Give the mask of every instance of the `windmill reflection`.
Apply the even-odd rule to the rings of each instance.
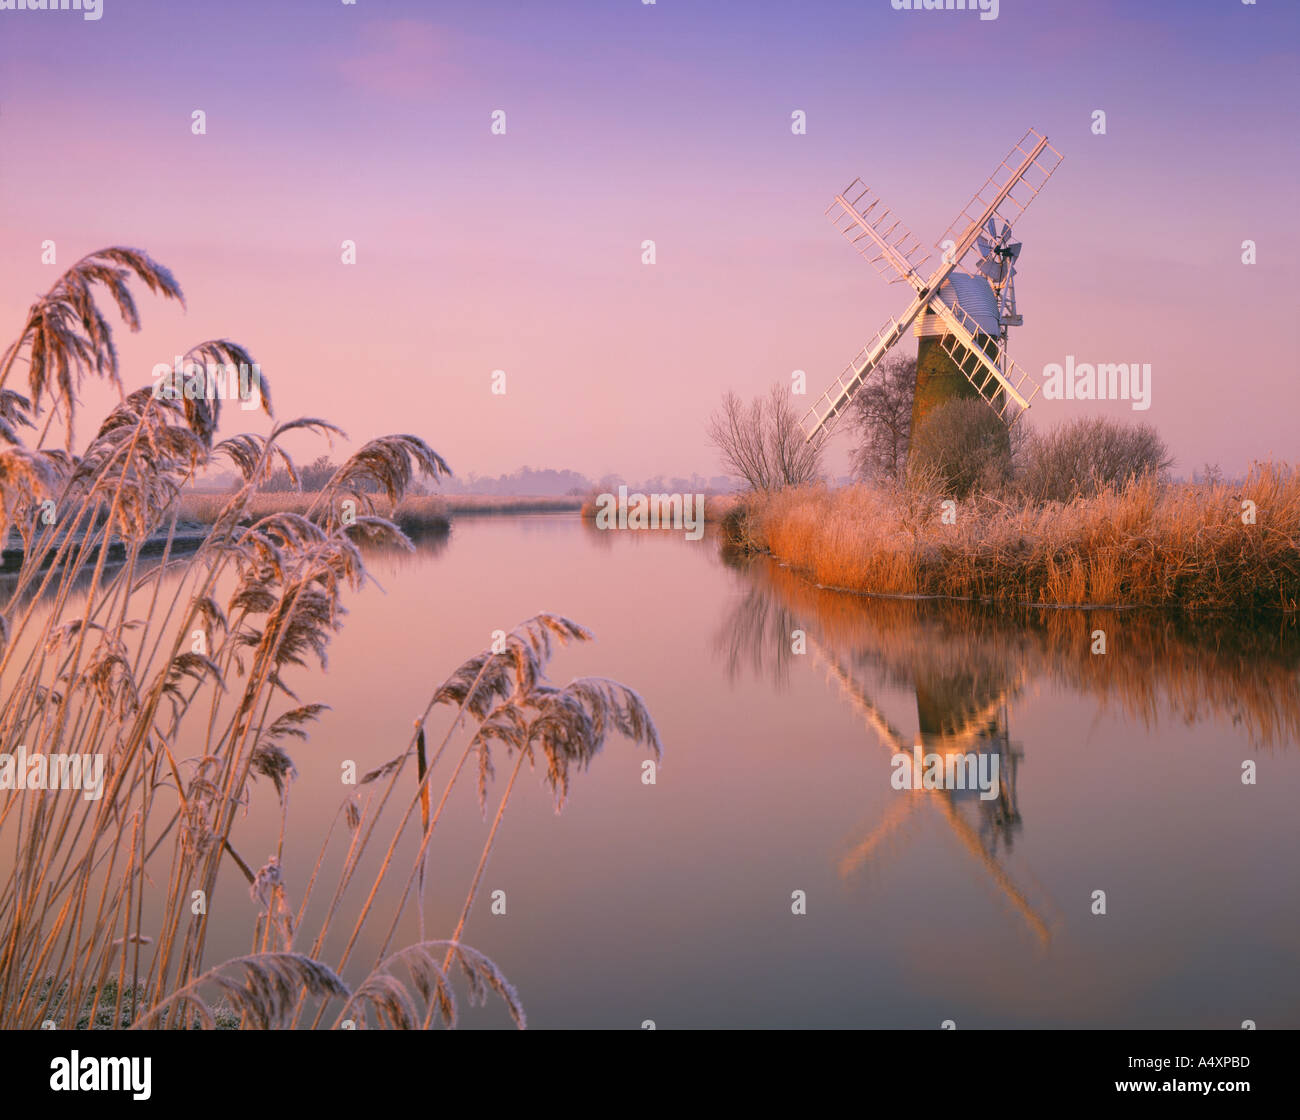
[[[745,667],[784,687],[795,659],[793,635],[801,631],[807,652],[829,677],[881,747],[912,759],[914,745],[941,757],[995,755],[997,762],[997,796],[983,800],[978,789],[921,789],[895,792],[881,821],[840,860],[840,875],[850,877],[872,862],[884,845],[913,815],[927,805],[939,812],[961,846],[982,868],[1043,945],[1051,939],[1048,926],[1002,864],[999,856],[1009,853],[1023,824],[1016,797],[1018,770],[1024,753],[1009,738],[1009,707],[1024,685],[1025,671],[1013,645],[937,638],[912,617],[911,633],[883,633],[865,611],[861,600],[820,591],[782,569],[763,565],[722,626],[715,644],[733,678]],[[866,680],[883,675],[893,685],[908,688],[915,697],[919,733],[909,742],[872,697]]]
[[[975,858],[1044,945],[1051,939],[1048,927],[997,859],[1000,844],[1009,852],[1014,835],[1022,826],[1015,795],[1018,764],[1024,753],[1010,744],[1007,709],[1009,699],[1020,688],[1017,680],[964,716],[970,697],[960,679],[931,677],[915,682],[920,728],[917,739],[925,750],[942,755],[994,752],[999,758],[999,786],[996,799],[982,800],[978,790],[925,789],[903,792],[875,828],[840,861],[841,876],[848,877],[870,862],[885,841],[925,802],[936,806],[966,852]],[[862,685],[831,655],[810,637],[807,646],[841,688],[846,698],[885,748],[911,757],[913,748],[872,702]]]

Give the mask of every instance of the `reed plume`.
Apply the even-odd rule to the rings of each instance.
[[[436,481],[450,473],[445,460],[418,436],[396,435],[369,441],[337,470],[324,490],[299,509],[259,507],[260,488],[279,468],[298,478],[285,436],[345,437],[325,419],[302,418],[219,439],[221,395],[206,380],[200,394],[126,390],[79,455],[71,452],[77,388],[86,375],[122,385],[111,330],[93,297],[106,289],[130,330],[141,325],[129,283],[181,300],[172,275],[138,251],[112,247],[78,261],[31,310],[0,362],[0,527],[23,541],[14,587],[0,614],[0,742],[49,757],[68,750],[103,759],[102,785],[94,799],[42,789],[0,789],[0,843],[14,855],[0,882],[0,1028],[110,1021],[144,1027],[210,1027],[232,1019],[249,1028],[343,1022],[339,1008],[389,1027],[454,1025],[453,961],[472,1002],[495,993],[522,1027],[519,999],[495,966],[459,940],[504,808],[524,760],[539,765],[559,805],[612,732],[660,750],[658,735],[641,698],[618,683],[588,677],[557,688],[545,680],[554,646],[592,635],[560,615],[541,614],[513,630],[502,649],[475,656],[435,689],[406,749],[364,777],[339,807],[341,864],[332,889],[321,882],[336,830],[322,840],[316,865],[300,889],[284,869],[296,765],[290,748],[328,708],[298,693],[327,662],[330,642],[346,621],[348,597],[367,587],[366,547],[412,548],[390,516],[417,477]],[[494,744],[513,756],[514,766],[457,928],[447,942],[426,939],[421,870],[443,809],[470,756],[478,754],[479,795],[487,805]],[[232,869],[262,908],[251,929],[252,953],[208,967],[209,900]],[[219,459],[234,464],[241,482],[219,504],[196,546],[182,556],[175,547],[183,492],[196,473]],[[280,818],[278,849],[260,862],[241,855],[237,819],[264,806]],[[381,913],[390,922],[377,959],[354,993],[343,980],[363,929]],[[422,755],[414,793],[398,783],[436,706],[451,709],[450,726],[432,756]],[[44,447],[49,423],[29,450],[12,439],[47,406],[57,407],[67,424],[67,449]],[[186,360],[252,364],[244,347],[223,338],[192,347]],[[421,842],[404,887],[390,886],[395,850],[411,834]],[[388,955],[402,917],[413,905],[420,912],[418,944]],[[368,850],[386,842],[386,852],[366,896],[355,890]],[[352,929],[336,965],[324,963],[333,925],[348,918]],[[27,361],[30,398],[2,387],[19,360]]]

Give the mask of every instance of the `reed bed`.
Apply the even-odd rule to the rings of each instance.
[[[158,396],[150,387],[126,394],[79,455],[72,452],[77,383],[92,375],[122,386],[111,329],[94,298],[107,292],[131,330],[140,327],[131,284],[179,301],[182,293],[170,273],[137,250],[112,248],[82,259],[33,305],[17,339],[0,357],[0,534],[17,533],[23,558],[0,612],[0,754],[100,759],[99,796],[47,785],[43,766],[24,784],[0,783],[0,1030],[91,1023],[153,1028],[333,1026],[424,1028],[457,1023],[458,1001],[499,997],[518,1026],[525,1023],[520,999],[496,966],[461,940],[501,823],[526,762],[563,805],[573,779],[616,734],[659,754],[659,736],[640,696],[617,681],[583,677],[557,687],[545,675],[554,651],[592,635],[577,623],[548,612],[527,620],[431,688],[427,705],[389,762],[344,784],[330,832],[309,840],[318,857],[305,882],[290,881],[283,859],[295,836],[289,796],[297,770],[289,748],[327,715],[327,704],[306,697],[348,612],[344,602],[368,584],[364,546],[413,547],[393,517],[416,478],[441,479],[450,469],[435,451],[413,434],[382,437],[362,446],[317,494],[268,502],[259,489],[279,467],[297,472],[282,444],[287,433],[343,436],[328,422],[310,417],[219,440],[221,399]],[[444,940],[428,936],[424,871],[437,826],[455,788],[474,784],[484,816],[496,805],[457,924]],[[259,906],[246,955],[214,965],[208,958],[209,902],[233,874]],[[243,483],[211,508],[203,540],[183,557],[174,551],[185,488],[211,463],[233,464]],[[268,813],[279,829],[278,849],[263,860],[240,851],[239,818]],[[187,359],[252,364],[249,354],[226,339],[193,347]],[[48,420],[30,449],[19,438],[47,410],[65,421],[67,448],[48,447]],[[396,946],[407,915],[419,931],[415,944]],[[26,371],[27,395],[5,386],[18,370]],[[493,778],[502,763],[509,773],[498,797]],[[162,555],[143,559],[161,536]]]
[[[918,595],[1054,606],[1154,606],[1250,613],[1295,612],[1300,606],[1300,467],[1266,461],[1254,465],[1243,482],[1234,484],[1168,484],[1147,476],[1068,503],[1038,503],[979,496],[956,502],[954,523],[945,523],[941,493],[861,485],[837,489],[803,488],[751,496],[727,524],[729,540],[742,547],[769,553],[828,587],[880,595]]]

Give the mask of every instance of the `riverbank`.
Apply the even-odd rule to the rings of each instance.
[[[449,528],[453,517],[536,513],[577,512],[582,508],[582,499],[575,496],[549,497],[521,497],[478,495],[426,495],[403,498],[395,511],[389,512],[385,501],[379,499],[378,510],[383,516],[389,516],[404,530],[444,530]],[[311,492],[263,492],[254,496],[249,503],[249,517],[254,518],[277,512],[307,513],[318,500],[320,494]],[[229,494],[189,492],[182,495],[179,501],[179,516],[181,521],[203,526],[212,525],[230,498]]]
[[[1146,478],[1068,503],[1039,503],[982,496],[946,504],[942,495],[868,486],[802,488],[749,497],[723,525],[732,546],[772,555],[826,587],[877,595],[932,596],[1050,606],[1150,606],[1251,613],[1300,611],[1300,468],[1285,463],[1257,464],[1241,483],[1165,484]]]
[[[436,534],[449,532],[454,517],[560,513],[579,513],[583,500],[577,497],[505,497],[472,495],[450,496],[433,495],[404,498],[393,511],[381,500],[377,505],[377,512],[392,519],[405,533]],[[188,554],[201,546],[213,524],[230,499],[229,493],[184,492],[178,500],[176,529],[169,542],[165,528],[140,544],[139,556],[154,557],[168,550],[173,557]],[[313,492],[272,492],[255,494],[248,502],[245,524],[273,513],[290,512],[305,516],[320,496]],[[24,560],[23,544],[16,533],[11,533],[0,550],[0,595],[6,590],[3,577],[18,572]],[[125,542],[116,539],[109,544],[104,566],[110,570],[121,564],[128,554]],[[98,544],[87,550],[82,559],[92,565],[100,555]],[[55,558],[53,550],[42,558],[42,570]]]

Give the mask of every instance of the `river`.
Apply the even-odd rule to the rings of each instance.
[[[768,559],[725,561],[713,536],[694,543],[673,532],[600,533],[569,515],[459,519],[448,543],[371,561],[382,588],[359,596],[311,698],[334,708],[298,750],[290,831],[318,836],[338,804],[340,759],[374,766],[398,752],[436,683],[492,636],[541,610],[563,614],[593,629],[596,642],[557,653],[551,676],[608,675],[640,691],[656,720],[665,746],[654,784],[645,782],[644,750],[611,739],[558,814],[539,776],[527,782],[509,807],[466,937],[516,983],[534,1028],[872,1027],[1188,1027],[1300,1027],[1300,845],[1295,806],[1300,794],[1300,643],[1293,628],[1180,624],[1127,612],[1036,612],[1019,619],[962,605],[875,600],[818,590]],[[470,782],[433,846],[429,931],[441,937],[452,928],[486,831]],[[925,752],[996,754],[1000,792],[894,789],[895,757],[920,743]],[[503,1025],[506,1016],[494,1006],[467,1016],[467,1025]],[[489,910],[489,891],[504,891],[504,915]],[[307,868],[286,863],[291,892]],[[1254,784],[1243,783],[1244,762],[1256,763]]]
[[[570,514],[457,518],[450,535],[368,558],[376,585],[346,598],[350,614],[330,646],[328,671],[296,671],[288,681],[303,701],[330,705],[306,742],[287,742],[299,774],[291,785],[283,877],[295,909],[324,836],[349,792],[340,777],[348,761],[362,773],[401,752],[436,686],[499,631],[546,610],[591,628],[597,639],[558,650],[550,676],[607,675],[639,691],[657,722],[665,751],[650,783],[646,749],[612,737],[558,813],[540,774],[525,773],[507,811],[463,940],[491,957],[518,989],[533,1028],[1131,1028],[1300,1028],[1300,826],[1300,639],[1294,625],[1240,626],[1115,612],[989,610],[970,604],[873,599],[822,590],[770,560],[725,556],[712,532],[695,542],[676,532],[599,531]],[[487,832],[471,776],[455,793],[430,849],[425,936],[450,935]],[[249,952],[259,906],[229,867],[211,905],[207,966]],[[276,848],[280,821],[272,785],[260,778],[231,841],[254,869]],[[979,759],[986,789],[924,788],[913,762]],[[376,957],[389,917],[368,924],[345,977],[355,984]],[[359,874],[323,958],[333,964],[372,876]],[[494,1002],[463,1015],[469,1027],[508,1026],[501,1004]],[[309,945],[328,891],[318,889],[295,944]],[[320,878],[331,885],[342,851],[335,837]],[[442,708],[429,724],[436,743],[451,714]],[[419,939],[410,917],[393,944]]]

